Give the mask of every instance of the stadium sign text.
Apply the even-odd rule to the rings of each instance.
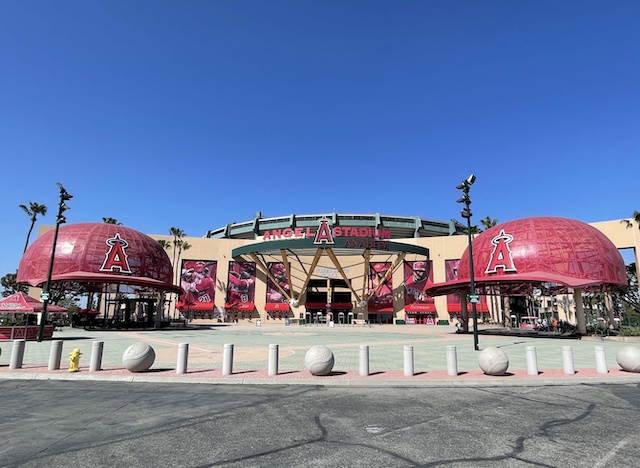
[[[374,248],[383,249],[388,248],[388,241],[391,237],[391,230],[366,227],[344,226],[331,226],[328,218],[321,218],[319,221],[319,227],[316,231],[309,227],[304,228],[300,227],[268,230],[264,232],[263,237],[264,241],[287,239],[306,238],[313,238],[314,245],[335,245],[335,238],[350,238],[345,240],[345,247],[358,248]]]

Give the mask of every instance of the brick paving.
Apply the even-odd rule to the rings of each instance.
[[[9,369],[12,342],[0,342],[0,378],[141,381],[167,381],[205,383],[410,386],[503,385],[554,385],[596,382],[640,381],[640,374],[622,371],[614,358],[618,350],[626,346],[640,346],[640,342],[585,338],[581,340],[490,335],[479,335],[480,349],[497,346],[507,353],[510,363],[506,376],[487,376],[479,368],[472,334],[457,334],[453,326],[329,326],[271,324],[205,325],[159,330],[89,330],[65,328],[54,333],[54,340],[63,340],[61,370],[47,371],[52,342],[26,342],[22,369]],[[144,341],[154,348],[157,358],[148,373],[130,373],[121,364],[122,355],[129,345]],[[304,356],[310,347],[319,344],[326,345],[334,352],[335,362],[332,374],[324,377],[313,376],[305,369]],[[189,343],[188,369],[186,374],[176,374],[178,347],[180,343]],[[233,374],[221,375],[224,344],[234,344]],[[94,342],[104,343],[101,371],[88,372]],[[279,344],[278,376],[267,375],[269,344]],[[456,377],[447,375],[446,346],[456,346],[459,373]],[[563,374],[562,346],[572,346],[576,374]],[[539,375],[527,375],[526,346],[536,346]],[[369,345],[369,376],[359,376],[359,345]],[[595,372],[595,346],[604,347],[608,371],[605,375]],[[75,347],[82,351],[80,372],[68,373],[68,355]],[[412,346],[414,355],[414,376],[404,376],[404,346]]]

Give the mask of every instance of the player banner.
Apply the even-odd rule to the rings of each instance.
[[[269,262],[267,266],[276,283],[269,277],[267,280],[267,287],[265,309],[274,311],[283,310],[289,310],[289,304],[287,296],[290,296],[290,286],[284,263],[280,262]]]
[[[368,293],[373,294],[369,300],[368,305],[368,310],[373,311],[378,311],[393,312],[393,294],[392,277],[391,273],[386,281],[384,279],[392,265],[390,262],[377,262],[369,264],[368,285]]]
[[[433,281],[432,261],[404,261],[404,278],[405,312],[434,312],[436,311],[434,298],[426,295],[425,291],[427,287],[433,285]]]
[[[445,282],[453,281],[458,279],[458,268],[460,261],[459,259],[453,259],[449,260],[445,260]],[[446,296],[447,302],[447,311],[451,313],[457,313],[461,312],[460,297],[459,293],[451,293]]]
[[[240,262],[230,261],[227,288],[227,296],[225,304],[226,309],[245,311],[254,309],[255,289],[255,262]]]
[[[460,261],[459,259],[455,260],[445,260],[445,279],[447,282],[457,280],[458,278],[458,269]],[[450,313],[461,313],[461,308],[460,297],[459,293],[447,294],[447,311]],[[488,310],[486,295],[480,295],[480,302],[476,304],[476,311],[486,313]],[[468,311],[471,312],[472,308],[471,304],[468,301],[467,306]]]
[[[214,311],[215,293],[215,286],[217,271],[217,262],[205,260],[183,260],[181,271],[181,286],[185,293],[180,296],[176,307],[181,310],[210,311]]]

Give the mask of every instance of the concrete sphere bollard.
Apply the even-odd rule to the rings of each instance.
[[[616,360],[620,367],[624,370],[630,372],[640,373],[640,348],[636,347],[628,346],[619,350],[616,355]]]
[[[323,376],[330,374],[333,368],[334,362],[334,356],[332,352],[328,347],[321,345],[317,345],[309,349],[305,356],[305,362],[306,368],[310,371],[312,375]]]
[[[509,359],[505,352],[498,348],[490,347],[480,351],[478,358],[478,364],[482,371],[486,374],[495,376],[504,375],[508,369],[509,363]]]
[[[155,360],[155,351],[151,346],[145,343],[135,343],[127,348],[123,354],[122,361],[125,368],[131,372],[146,372],[153,364]]]

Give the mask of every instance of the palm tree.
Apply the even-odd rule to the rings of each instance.
[[[191,244],[184,240],[181,239],[177,241],[178,252],[177,257],[177,263],[176,268],[179,265],[182,252],[187,250],[191,248]],[[179,278],[180,270],[181,269],[177,268],[177,278]]]
[[[187,250],[191,248],[191,244],[184,240],[180,240],[178,243],[178,254],[177,258],[178,264],[180,261],[180,257],[182,252]]]
[[[103,223],[108,224],[122,225],[122,223],[117,221],[117,219],[110,217],[103,217]]]
[[[640,228],[640,211],[634,211],[632,216],[632,220],[636,222],[639,226]],[[620,222],[627,224],[626,225],[626,227],[629,228],[633,227],[633,222],[628,220],[629,219],[625,219]]]
[[[34,227],[38,214],[41,214],[42,216],[46,215],[47,207],[34,202],[29,202],[29,207],[23,205],[19,205],[19,208],[23,209],[30,217],[31,221],[31,225],[27,235],[26,241],[23,253],[26,252],[29,242],[30,236]]]
[[[480,220],[480,222],[483,226],[485,231],[486,230],[497,225],[498,224],[498,220],[497,219],[493,219],[488,216]]]
[[[171,244],[169,241],[162,239],[161,239],[157,241],[162,248],[166,250],[169,248],[170,248]]]
[[[499,304],[498,296],[494,293],[498,292],[492,288],[491,294],[492,312],[492,320],[497,323],[500,316],[500,311],[498,308],[498,302]],[[479,220],[484,229],[482,230],[484,231],[498,224],[498,220],[488,216],[483,219]]]
[[[187,234],[181,229],[176,227],[172,227],[169,229],[169,233],[173,238],[173,250],[172,263],[176,268],[176,254],[179,244],[180,240]]]

